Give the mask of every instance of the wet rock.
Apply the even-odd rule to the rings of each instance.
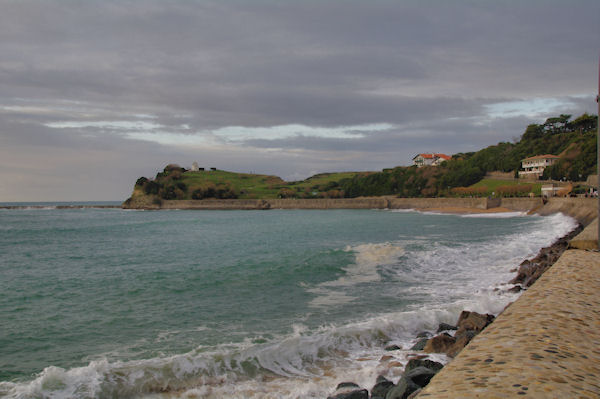
[[[432,336],[432,334],[430,332],[426,331],[422,331],[415,336],[418,338],[428,338]]]
[[[353,382],[342,382],[337,385],[336,390],[344,389],[349,388],[359,388],[361,387],[357,384]]]
[[[507,292],[512,293],[518,293],[522,291],[523,290],[521,286],[517,285],[515,285],[515,286],[507,290]]]
[[[410,349],[412,350],[419,351],[424,349],[429,339],[425,338],[420,340],[416,343]]]
[[[384,398],[389,390],[394,387],[394,383],[382,376],[378,376],[376,383],[373,387],[371,391],[371,395],[372,399],[377,398]]]
[[[446,352],[447,356],[454,358],[477,334],[477,332],[472,330],[468,330],[464,332],[455,336],[455,342]]]
[[[478,331],[477,332],[481,331],[494,320],[494,316],[490,314],[483,315],[476,312],[463,311],[461,314],[457,323],[458,329],[456,335],[459,335],[464,332],[468,330]]]
[[[412,382],[420,387],[425,387],[430,381],[437,372],[431,369],[423,367],[417,367],[404,374],[403,378],[411,380]]]
[[[436,362],[429,359],[412,359],[408,361],[405,367],[405,372],[408,372],[418,367],[424,367],[436,371],[436,372],[442,369],[444,366],[442,363]]]
[[[417,390],[422,388],[416,384],[411,380],[403,376],[399,381],[397,385],[391,388],[386,394],[385,399],[405,399],[411,394]]]
[[[455,326],[445,323],[440,323],[438,327],[437,333],[439,333],[445,331],[457,330],[458,328]]]
[[[450,336],[447,334],[442,334],[434,337],[428,340],[423,350],[428,353],[446,353],[449,348],[455,343],[455,338]]]
[[[369,394],[367,390],[365,389],[359,389],[357,390],[353,390],[353,391],[336,394],[334,396],[330,396],[326,399],[369,399]]]
[[[419,389],[415,391],[408,396],[407,399],[415,399],[417,396],[422,390],[423,389]]]
[[[391,351],[402,350],[402,347],[399,346],[395,344],[393,344],[385,347],[386,352],[387,351]]]

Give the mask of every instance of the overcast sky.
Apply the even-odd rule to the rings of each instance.
[[[137,177],[152,177],[169,162],[189,167],[192,163],[231,171],[273,174],[292,181],[320,172],[374,170],[410,164],[413,155],[423,152],[455,153],[474,150],[519,137],[529,123],[539,123],[556,114],[596,113],[600,35],[600,2],[596,0],[399,1],[226,1],[100,1],[0,0],[0,201],[123,200],[129,196]]]

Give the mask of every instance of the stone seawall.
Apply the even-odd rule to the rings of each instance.
[[[600,384],[597,379],[600,374],[600,300],[597,294],[600,289],[600,253],[578,250],[569,250],[530,288],[515,302],[496,318],[494,322],[472,340],[462,352],[436,375],[417,397],[422,398],[509,398],[522,396],[533,398],[600,398]]]
[[[335,199],[243,199],[221,200],[169,200],[162,201],[160,206],[149,201],[136,200],[122,206],[128,209],[179,209],[202,210],[253,210],[276,209],[437,209],[454,207],[458,208],[487,209],[499,207],[522,212],[534,212],[541,215],[548,215],[561,212],[576,219],[586,227],[595,217],[597,210],[597,200],[590,198],[550,198],[545,205],[541,198],[398,198],[390,196],[370,197]]]

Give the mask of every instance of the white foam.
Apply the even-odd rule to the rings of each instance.
[[[347,288],[362,283],[370,283],[379,281],[381,278],[377,268],[381,266],[393,264],[405,253],[404,248],[396,243],[387,242],[383,243],[371,243],[354,246],[347,246],[344,250],[355,254],[355,262],[344,268],[344,275],[333,281],[324,282],[313,288],[306,290],[318,296],[311,301],[310,305],[319,307],[324,306],[329,306],[351,302],[355,297],[348,294]],[[340,292],[341,288],[346,288]]]

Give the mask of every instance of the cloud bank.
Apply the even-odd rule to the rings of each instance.
[[[168,162],[189,166],[195,160],[204,166],[236,171],[275,174],[287,179],[305,178],[314,173],[344,170],[375,170],[409,163],[416,152],[466,152],[520,136],[526,125],[560,113],[595,113],[600,4],[592,0],[519,2],[506,0],[494,2],[350,1],[113,1],[98,2],[6,0],[0,6],[0,201],[91,200],[121,200],[127,197],[137,176],[152,176]]]

